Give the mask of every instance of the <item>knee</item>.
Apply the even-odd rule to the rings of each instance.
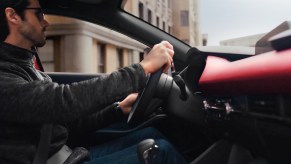
[[[154,138],[152,139],[157,139],[164,138],[164,136],[156,129],[152,127],[148,127],[142,130],[147,134],[148,134]]]

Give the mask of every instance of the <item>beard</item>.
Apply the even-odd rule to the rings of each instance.
[[[45,31],[47,30],[43,29],[39,30],[36,29],[32,26],[24,26],[24,27],[20,29],[20,33],[22,34],[23,38],[32,44],[31,47],[43,47],[45,45],[46,41]]]
[[[39,47],[43,47],[44,46],[46,42],[46,38],[44,34],[43,35],[33,36],[28,37],[27,39],[31,41],[30,42],[32,43],[32,46]]]
[[[34,46],[39,47],[43,47],[45,45],[46,41],[45,37],[44,39],[40,40],[38,40],[34,41]]]

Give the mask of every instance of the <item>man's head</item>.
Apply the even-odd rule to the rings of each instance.
[[[44,45],[46,37],[44,33],[49,24],[44,18],[44,14],[38,0],[1,0],[0,3],[0,40],[24,48],[29,49],[34,46],[38,46],[39,47]]]

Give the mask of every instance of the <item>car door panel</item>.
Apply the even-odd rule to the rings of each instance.
[[[84,80],[88,80],[92,78],[96,78],[102,75],[105,75],[101,73],[97,74],[91,74],[75,73],[59,73],[53,72],[55,73],[50,72],[52,73],[47,73],[52,79],[53,82],[56,82],[60,84],[70,84],[74,82],[79,82]]]

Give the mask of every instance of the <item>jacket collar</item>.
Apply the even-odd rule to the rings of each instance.
[[[35,52],[12,45],[4,42],[1,42],[0,45],[0,60],[4,60],[12,62],[27,64],[32,64],[32,59],[34,58],[35,54]]]

